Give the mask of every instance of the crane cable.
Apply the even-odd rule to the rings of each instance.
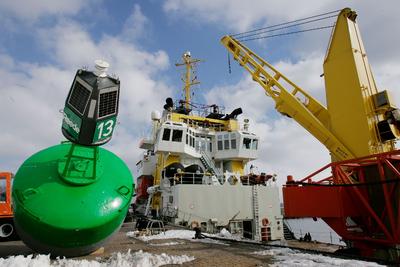
[[[291,21],[277,24],[252,30],[239,33],[231,34],[230,35],[234,37],[237,36],[255,32],[267,29],[273,28],[290,24],[297,22],[303,21],[319,17],[332,14],[341,11],[340,9],[338,10],[337,10],[320,14],[319,15],[315,15],[300,19],[298,19]]]
[[[289,35],[294,34],[307,32],[319,30],[332,28],[335,26],[333,25],[326,25],[328,26],[324,26],[312,28],[301,30],[289,32],[276,34],[270,35],[262,36],[251,38],[239,39],[239,41],[250,41],[254,40],[270,38],[275,37]]]
[[[240,40],[241,39],[250,37],[255,36],[266,33],[271,32],[277,31],[289,28],[298,26],[315,22],[335,17],[337,17],[337,15],[333,15],[325,17],[324,17],[308,21],[295,24],[281,27],[273,29],[266,30],[266,29],[261,31],[258,33],[254,33],[242,35],[236,38]]]
[[[271,32],[278,31],[307,24],[315,22],[329,19],[337,16],[337,13],[341,10],[337,10],[315,15],[304,18],[282,23],[277,24],[252,30],[239,33],[232,34],[230,35],[240,41],[250,41],[255,40],[275,37],[306,32],[320,30],[334,27],[334,24],[330,25],[311,28],[295,31],[266,35],[264,34]]]

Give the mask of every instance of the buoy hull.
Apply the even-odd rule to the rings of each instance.
[[[122,160],[112,153],[99,147],[96,161],[97,175],[92,183],[72,183],[60,175],[60,161],[65,161],[71,147],[70,142],[51,147],[34,154],[22,164],[15,177],[13,188],[14,220],[17,232],[25,243],[36,252],[50,254],[54,256],[76,256],[83,255],[93,252],[105,243],[120,227],[127,213],[132,195],[133,181],[130,171]],[[80,147],[80,155],[90,154],[93,148]],[[85,168],[79,163],[77,170],[85,172]]]

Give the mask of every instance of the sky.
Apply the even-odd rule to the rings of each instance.
[[[83,0],[1,0],[0,5],[0,111],[0,170],[16,172],[25,159],[37,151],[59,143],[63,138],[60,130],[62,118],[61,110],[77,69],[85,66],[92,67],[94,60],[103,59],[110,63],[109,73],[114,73],[121,79],[121,94],[118,124],[111,142],[104,147],[119,155],[136,175],[136,163],[143,152],[137,147],[141,138],[149,134],[151,110],[161,110],[166,97],[172,96],[178,99],[181,95],[181,71],[175,67],[183,52],[190,51],[193,57],[205,60],[198,67],[198,75],[201,85],[195,90],[197,102],[220,103],[229,111],[240,106],[245,111],[241,118],[250,118],[250,129],[260,136],[259,158],[255,163],[260,171],[278,174],[279,183],[283,184],[290,173],[296,178],[301,178],[328,163],[330,159],[328,151],[295,122],[278,114],[271,99],[264,95],[263,91],[236,62],[232,61],[230,74],[227,52],[218,40],[226,34],[241,32],[348,7],[358,11],[357,19],[378,87],[391,90],[395,102],[400,103],[400,95],[397,83],[400,79],[400,37],[398,33],[400,18],[397,13],[400,3],[394,0],[384,1],[351,1],[333,0],[281,1],[257,0],[250,1],[232,0],[164,0],[131,1]],[[260,40],[248,43],[249,47],[263,57],[298,85],[324,103],[324,83],[321,77],[323,60],[331,31],[325,30],[279,38]]]

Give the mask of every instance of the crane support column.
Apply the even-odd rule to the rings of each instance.
[[[377,153],[392,151],[394,148],[392,141],[386,142],[382,142],[377,126],[379,122],[384,120],[384,114],[378,110],[374,102],[374,98],[378,96],[378,92],[368,60],[356,20],[357,13],[348,8],[344,8],[339,15],[330,42],[323,66],[326,90],[327,107],[329,111],[330,119],[330,129],[335,136],[347,147],[351,150],[356,157],[361,157]]]

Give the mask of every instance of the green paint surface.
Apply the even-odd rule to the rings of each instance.
[[[28,158],[19,169],[15,176],[13,187],[14,218],[24,231],[28,233],[31,238],[49,247],[66,248],[76,248],[88,246],[100,242],[108,237],[120,227],[126,215],[131,200],[133,180],[130,171],[124,162],[118,157],[105,149],[99,148],[96,164],[101,170],[97,175],[95,182],[83,185],[71,183],[61,177],[58,169],[59,163],[65,161],[67,155],[70,150],[71,143],[65,143],[42,150]],[[81,153],[89,153],[94,148],[80,146]],[[77,163],[76,173],[85,169]]]

